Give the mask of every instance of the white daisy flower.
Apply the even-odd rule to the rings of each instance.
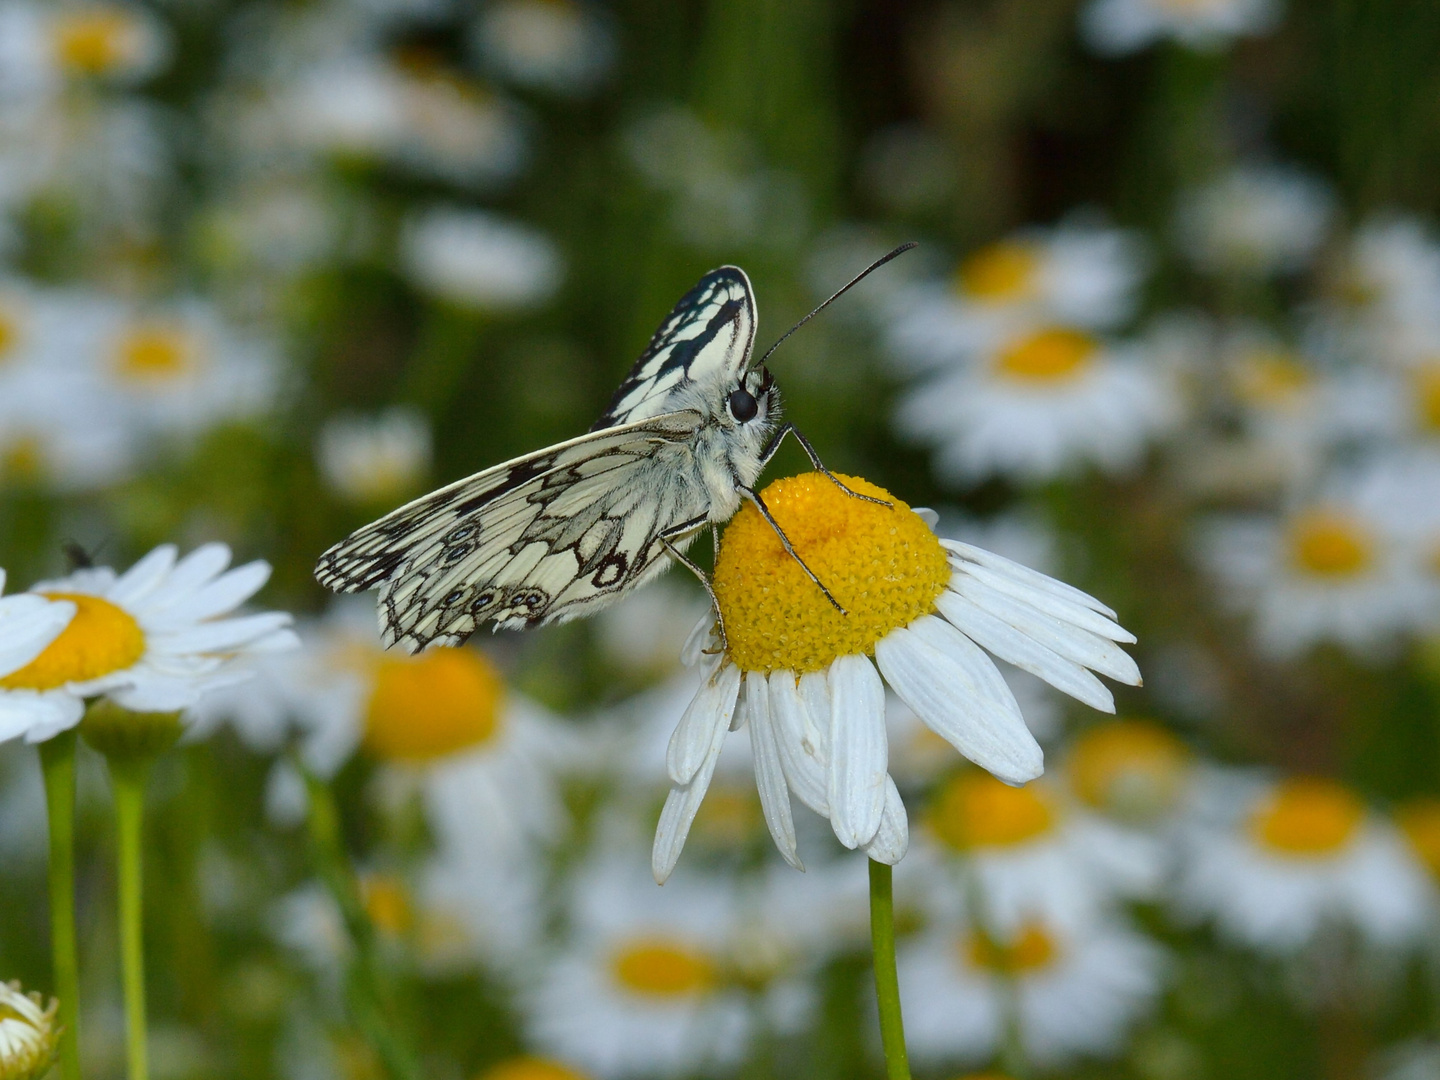
[[[1112,329],[1132,316],[1148,259],[1138,238],[1125,231],[1077,221],[1046,229],[1028,229],[974,252],[961,262],[949,287],[935,283],[911,287],[895,296],[887,340],[892,357],[906,370],[924,370],[964,360],[1037,323],[1057,322],[1089,331]]]
[[[47,1005],[38,992],[23,993],[19,981],[0,983],[0,1075],[9,1080],[39,1080],[48,1074],[58,1055],[60,1028],[56,1021],[59,1004],[53,997]]]
[[[76,614],[61,633],[28,664],[0,679],[0,714],[6,718],[4,738],[22,735],[31,743],[43,741],[79,723],[88,698],[104,695],[123,708],[141,712],[169,712],[193,708],[206,693],[248,677],[245,669],[234,661],[238,655],[283,650],[296,644],[289,615],[278,611],[223,618],[259,590],[270,576],[270,566],[260,560],[226,571],[232,554],[225,544],[205,544],[180,560],[175,545],[160,545],[121,576],[108,568],[83,569],[61,580],[38,583],[31,592],[74,605]]]
[[[1113,1056],[1124,1047],[1129,1028],[1153,1007],[1163,987],[1164,955],[1157,945],[1117,922],[1107,921],[1068,931],[1033,920],[1003,935],[983,935],[962,921],[942,920],[898,949],[900,991],[905,1007],[905,1034],[911,1057],[927,1065],[955,1061],[981,1062],[993,1058],[1005,1039],[1012,1014],[1025,1058],[1040,1067],[1053,1067],[1086,1055]]]
[[[522,996],[532,1038],[537,1046],[602,1078],[647,1074],[688,1074],[742,1060],[754,1027],[744,994],[727,969],[726,940],[736,897],[724,882],[698,879],[677,880],[670,889],[658,890],[633,872],[633,862],[606,858],[584,869],[572,883],[571,939],[566,948],[544,969],[534,987]]]
[[[1247,166],[1236,169],[1209,185],[1183,196],[1175,223],[1183,251],[1198,269],[1213,274],[1263,275],[1295,272],[1304,268],[1324,240],[1333,215],[1334,197],[1324,184],[1299,170],[1281,167]]]
[[[1369,810],[1356,792],[1333,780],[1302,777],[1255,783],[1221,773],[1206,778],[1205,811],[1187,831],[1185,855],[1176,887],[1176,901],[1183,913],[1212,919],[1220,933],[1244,945],[1279,952],[1293,952],[1310,942],[1327,925],[1351,926],[1373,945],[1396,946],[1419,940],[1434,916],[1433,891],[1425,873],[1395,826]]]
[[[400,259],[406,273],[420,290],[459,306],[484,310],[507,310],[533,307],[547,301],[559,287],[563,276],[563,260],[553,242],[538,230],[502,219],[485,211],[433,206],[412,216],[402,229]]]
[[[476,1080],[594,1080],[589,1074],[580,1071],[568,1064],[554,1059],[527,1055],[521,1057],[509,1058],[492,1065],[476,1076]]]
[[[56,97],[73,80],[97,79],[114,84],[136,84],[158,72],[169,61],[171,41],[165,27],[145,8],[129,3],[82,2],[39,4],[12,0],[0,6],[0,98]]]
[[[1095,724],[1077,735],[1068,748],[1063,774],[1069,792],[1081,805],[1121,826],[1142,829],[1174,823],[1177,813],[1190,806],[1194,772],[1191,753],[1175,735],[1151,720],[1128,718]]]
[[[396,406],[372,417],[340,416],[326,421],[317,440],[316,455],[322,477],[329,488],[344,499],[361,504],[392,504],[408,498],[422,482],[431,465],[432,445],[430,427],[423,414],[412,407]]]
[[[767,823],[783,856],[799,865],[790,793],[830,820],[839,842],[889,864],[900,860],[909,841],[905,810],[888,772],[884,680],[928,725],[965,755],[1010,783],[1024,783],[1043,772],[1043,755],[986,649],[1100,710],[1114,711],[1113,697],[1089,669],[1138,685],[1137,666],[1115,643],[1135,640],[1111,620],[1114,613],[1080,591],[975,547],[934,537],[923,519],[884,491],[862,480],[846,479],[853,489],[890,502],[890,507],[851,497],[826,478],[814,473],[772,483],[763,497],[801,556],[849,613],[839,614],[783,548],[758,511],[743,508],[727,528],[713,581],[727,636],[726,650],[705,665],[702,685],[674,731],[666,757],[672,788],[657,828],[652,864],[657,881],[668,878],[710,783],[727,731],[748,724],[757,784]],[[686,649],[697,660],[709,626],[701,623]]]
[[[1359,302],[1361,310],[1373,313],[1380,322],[1395,324],[1403,331],[1420,331],[1433,343],[1440,326],[1440,247],[1425,224],[1412,218],[1381,218],[1366,223],[1354,236],[1343,283],[1346,298]]]
[[[1027,329],[1001,341],[972,360],[911,389],[899,405],[895,424],[907,438],[940,443],[934,467],[942,478],[970,485],[997,473],[1025,481],[1045,480],[1093,465],[1109,473],[1123,473],[1139,466],[1148,442],[1175,423],[1180,407],[1172,380],[1135,346],[1115,346],[1071,326],[1047,325]]]
[[[1092,0],[1082,12],[1080,21],[1082,36],[1094,51],[1104,56],[1118,56],[1131,53],[1164,39],[1170,39],[1190,49],[1212,51],[1222,48],[1235,38],[1262,35],[1272,30],[1280,19],[1279,0],[1104,0]]]
[[[77,611],[76,604],[67,600],[57,600],[29,593],[7,596],[0,595],[0,679],[27,667],[47,649],[71,622]],[[0,742],[13,736],[5,731],[10,718],[4,711],[3,699],[0,699]],[[3,594],[6,577],[4,569],[0,567],[0,594]]]
[[[473,31],[481,55],[500,75],[521,85],[547,89],[564,94],[582,94],[602,79],[613,62],[615,46],[611,30],[596,11],[575,0],[501,0],[484,8]]]

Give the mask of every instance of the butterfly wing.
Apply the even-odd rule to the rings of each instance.
[[[591,430],[599,430],[661,413],[676,407],[671,394],[691,383],[703,382],[721,386],[735,380],[748,364],[756,330],[756,304],[748,276],[737,267],[725,266],[707,273],[673,308],[616,392],[609,407]]]
[[[683,466],[702,415],[693,411],[679,411],[595,432],[484,471],[417,500],[358,530],[321,556],[314,575],[323,586],[346,593],[380,587],[379,608],[384,645],[400,644],[415,653],[432,643],[459,645],[486,619],[510,628],[566,620],[597,610],[665,566],[659,533],[705,515],[709,507],[703,488],[685,481],[695,472]]]

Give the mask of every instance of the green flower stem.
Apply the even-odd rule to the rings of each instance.
[[[148,1070],[143,939],[142,861],[143,857],[143,805],[150,764],[148,756],[126,759],[112,757],[109,764],[114,795],[117,829],[117,861],[119,928],[125,1008],[128,1080],[148,1080]]]
[[[58,1045],[61,1080],[79,1080],[78,1024],[79,982],[75,907],[75,866],[74,825],[76,794],[76,760],[77,732],[72,728],[40,744],[39,749],[46,794],[49,838],[49,890],[53,976],[55,993],[59,1001],[58,1023],[62,1026]]]
[[[904,1037],[895,953],[895,942],[892,867],[872,859],[869,863],[871,930],[875,981],[887,1080],[910,1080],[910,1071]]]

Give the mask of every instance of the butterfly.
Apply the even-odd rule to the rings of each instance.
[[[806,438],[780,418],[780,394],[764,362],[789,335],[876,268],[915,245],[910,243],[873,263],[793,327],[752,364],[757,318],[754,292],[744,270],[726,265],[704,275],[665,318],[590,433],[488,469],[408,503],[352,534],[320,556],[314,575],[323,586],[343,593],[379,589],[378,610],[383,644],[417,652],[432,644],[459,645],[484,623],[516,629],[569,620],[595,613],[679,562],[710,588],[707,576],[684,552],[707,526],[718,549],[718,528],[747,500],[755,505],[805,571],[837,608],[841,607],[793,550],[753,485],[788,435],[795,435],[816,469],[833,479]]]

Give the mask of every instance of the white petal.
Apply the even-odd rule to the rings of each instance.
[[[150,644],[155,650],[179,654],[228,652],[241,648],[251,641],[259,640],[291,623],[291,615],[283,612],[268,612],[247,616],[223,619],[192,626],[170,633],[151,634]]]
[[[702,765],[713,741],[716,724],[728,729],[734,711],[742,674],[736,666],[716,658],[718,669],[708,672],[675,729],[668,744],[666,760],[668,774],[674,784],[683,785],[690,783]]]
[[[831,701],[830,685],[825,670],[805,674],[800,678],[798,686],[801,698],[805,704],[807,724],[805,734],[806,744],[820,761],[828,764],[830,757],[830,723]]]
[[[1139,685],[1141,681],[1139,670],[1133,659],[1110,640],[1068,624],[958,571],[952,578],[950,589],[1059,655],[1129,685]]]
[[[261,559],[227,572],[165,609],[164,616],[171,620],[200,621],[213,618],[233,610],[260,590],[271,576],[271,566]]]
[[[989,652],[1037,676],[1058,689],[1103,712],[1113,713],[1115,709],[1112,694],[1096,677],[1080,665],[1061,657],[1000,619],[947,589],[936,601],[936,606],[948,621]]]
[[[770,718],[785,775],[790,787],[802,803],[817,813],[828,817],[828,755],[822,756],[814,740],[806,734],[815,727],[815,723],[800,692],[793,674],[787,671],[771,672],[768,682]],[[827,729],[829,719],[827,702],[825,720]]]
[[[887,635],[876,645],[876,659],[886,680],[905,704],[928,726],[966,757],[1007,783],[1018,784],[1031,780],[1043,773],[1043,752],[1024,724],[1012,696],[1010,709],[1001,705],[974,679],[973,670],[977,663],[987,665],[1000,678],[989,658],[960,632],[950,627],[948,648],[939,650],[910,628],[898,628]]]
[[[895,865],[901,860],[908,849],[908,819],[903,802],[892,779],[887,776],[885,802],[881,826],[875,837],[864,849],[867,856],[875,861],[889,865]]]
[[[941,539],[942,546],[968,560],[988,567],[1017,581],[1025,583],[1096,611],[1112,619],[1116,618],[1116,612],[1093,597],[1074,587],[1049,576],[981,548],[951,539]]]
[[[78,724],[84,713],[84,705],[81,699],[60,689],[43,693],[32,691],[14,691],[0,692],[0,743],[24,734],[28,743],[42,742]]]
[[[864,656],[841,656],[831,663],[828,673],[831,699],[830,722],[830,764],[828,794],[833,831],[844,846],[854,849],[870,842],[878,831],[883,816],[888,759],[885,719],[884,686],[873,664]]]
[[[789,794],[770,717],[769,698],[766,676],[752,671],[745,676],[744,691],[757,787],[766,823],[780,853],[792,867],[803,871],[804,867],[799,858]]]
[[[1045,613],[1110,640],[1125,643],[1136,643],[1136,637],[1113,621],[1090,608],[978,564],[955,559],[952,563],[960,573],[990,586],[998,591],[1025,602]]]
[[[681,650],[681,663],[687,667],[693,667],[706,657],[704,651],[710,644],[715,624],[713,607],[698,621],[688,636]]]
[[[682,787],[672,788],[663,807],[658,824],[652,854],[652,872],[657,883],[662,884],[667,880],[677,863],[689,831],[710,783],[728,728],[726,722],[716,722],[712,732],[712,739],[701,766],[690,783]]]
[[[28,665],[69,625],[77,609],[73,601],[51,600],[41,595],[23,593],[0,599],[0,676],[7,675]]]
[[[158,587],[175,564],[178,549],[172,544],[162,544],[151,551],[116,580],[108,591],[108,598],[122,607],[128,607],[144,597]]]

